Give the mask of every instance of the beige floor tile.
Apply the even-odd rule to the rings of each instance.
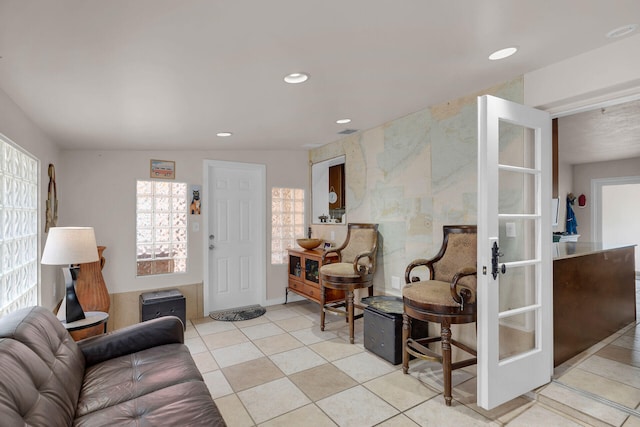
[[[283,378],[239,392],[238,396],[255,422],[259,424],[311,403],[309,399],[287,378]]]
[[[610,425],[618,426],[622,424],[626,418],[627,414],[619,410],[584,396],[574,391],[553,383],[543,389],[538,396],[538,401],[546,405],[580,420],[589,423],[599,420]]]
[[[638,351],[640,351],[640,337],[631,336],[627,335],[623,335],[611,344],[614,345]]]
[[[300,315],[298,311],[290,308],[282,308],[282,309],[270,311],[267,311],[264,316],[273,322],[290,318],[297,317]]]
[[[219,369],[219,367],[210,352],[206,351],[208,352],[203,352],[193,355],[192,356],[200,373],[204,373]]]
[[[379,423],[396,416],[399,412],[393,407],[362,386],[357,386],[315,402],[322,410],[332,418],[332,420],[342,427],[358,427],[373,426]]]
[[[285,376],[282,372],[268,357],[264,357],[223,368],[222,371],[225,377],[235,392],[243,390],[275,380]]]
[[[636,408],[640,403],[640,389],[635,388],[609,379],[578,368],[574,368],[556,381],[580,390],[584,390],[590,393],[603,397],[608,400],[615,402],[630,408]]]
[[[195,326],[196,325],[208,323],[217,322],[208,316],[205,316],[205,317],[194,319],[190,319],[191,323]]]
[[[232,330],[236,329],[235,322],[231,322],[217,321],[210,319],[210,321],[196,324],[194,326],[198,332],[201,336]]]
[[[605,358],[636,367],[636,368],[640,368],[640,351],[614,345],[608,345],[601,350],[596,353],[596,355]]]
[[[403,414],[400,414],[392,418],[377,425],[379,427],[413,427],[418,425],[409,418]]]
[[[267,323],[251,326],[245,327],[240,329],[249,339],[254,340],[267,337],[278,335],[286,332],[272,322]]]
[[[508,427],[528,427],[543,426],[566,427],[582,427],[582,424],[568,417],[564,416],[537,403],[509,422]]]
[[[265,355],[251,342],[244,343],[233,345],[211,351],[211,353],[215,359],[218,365],[222,368],[245,362],[263,357]]]
[[[208,351],[208,350],[206,346],[200,337],[196,337],[194,338],[186,339],[184,340],[184,344],[188,347],[190,352],[192,355]]]
[[[314,404],[310,404],[303,407],[261,424],[260,427],[330,427],[334,427],[337,425]]]
[[[528,398],[521,396],[504,403],[489,411],[482,408],[477,405],[477,382],[475,377],[454,386],[452,394],[454,400],[465,405],[486,418],[506,423],[530,406],[533,402]]]
[[[220,370],[216,370],[202,374],[205,384],[206,384],[213,399],[232,394],[233,390]]]
[[[622,426],[623,427],[640,427],[640,418],[633,416],[629,416],[625,422]]]
[[[328,331],[320,331],[319,325],[315,325],[311,328],[298,330],[290,332],[292,336],[293,336],[301,342],[306,345],[310,345],[319,342],[336,338],[338,336],[334,332]]]
[[[231,394],[214,400],[224,420],[228,427],[251,427],[255,425],[251,417],[246,410],[244,406],[236,394]]]
[[[347,357],[356,354],[361,353],[365,350],[360,346],[350,344],[339,338],[332,340],[324,341],[310,345],[309,348],[316,352],[329,361],[333,361]]]
[[[199,335],[197,331],[194,326],[187,326],[187,327],[184,333],[184,337],[185,341],[186,339],[195,338],[199,336]]]
[[[202,336],[201,338],[209,350],[214,350],[216,349],[249,341],[246,335],[244,335],[241,331],[237,329]]]
[[[470,427],[491,425],[491,421],[465,406],[454,401],[451,407],[446,406],[443,399],[435,397],[405,412],[405,415],[421,426],[461,426]],[[546,424],[537,424],[541,426]]]
[[[453,407],[444,406],[441,364],[424,361],[412,361],[408,375],[403,375],[399,365],[394,366],[363,348],[363,320],[356,320],[356,345],[348,344],[348,325],[343,317],[327,314],[326,332],[319,329],[319,305],[305,300],[267,308],[265,315],[244,322],[219,322],[207,317],[191,321],[185,332],[185,341],[228,426],[292,426],[377,425],[389,427],[425,425],[460,426],[477,425],[538,426],[543,425],[566,426],[610,424],[627,427],[640,427],[640,419],[585,397],[565,396],[558,384],[540,388],[537,402],[522,396],[487,412],[476,405],[476,367],[472,366],[453,372]],[[554,379],[629,407],[640,406],[640,367],[633,366],[640,357],[640,324],[631,324],[554,370]]]
[[[292,303],[287,305],[287,307],[299,312],[301,315],[313,314],[317,315],[319,319],[320,308],[319,304],[305,300],[306,301]]]
[[[303,346],[303,344],[291,335],[287,333],[255,340],[253,342],[265,355],[269,356],[273,354],[279,353],[298,348]]]
[[[625,364],[596,356],[591,356],[579,365],[580,369],[583,369],[593,373],[610,379],[640,389],[640,368],[633,367]]]
[[[408,374],[416,378],[430,387],[441,392],[444,390],[443,373],[442,366],[439,362],[435,362],[420,360],[415,360],[410,363]],[[455,387],[474,377],[470,372],[462,369],[452,371],[452,387]]]
[[[271,322],[270,321],[269,319],[263,316],[259,316],[259,317],[251,319],[241,321],[237,321],[233,322],[236,327],[240,329],[241,328],[257,325],[267,323]]]
[[[281,328],[286,331],[293,331],[310,328],[314,325],[313,321],[304,316],[298,315],[297,316],[281,320],[274,321]]]
[[[401,411],[404,411],[421,403],[437,395],[437,392],[427,387],[416,379],[408,375],[403,374],[401,369],[391,373],[364,383],[365,387]]]
[[[281,353],[274,354],[268,357],[287,375],[289,375],[327,363],[327,361],[315,353],[307,347],[302,347],[300,348],[291,350]]]
[[[314,402],[352,387],[356,386],[358,383],[350,377],[331,364],[323,364],[323,365],[296,373],[289,376],[290,380]]]
[[[372,354],[367,352],[356,354],[333,362],[333,364],[357,381],[362,383],[392,372],[396,369],[394,366]]]

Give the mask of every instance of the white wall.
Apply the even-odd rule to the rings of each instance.
[[[56,145],[43,134],[40,130],[9,97],[4,91],[0,90],[0,132],[12,141],[40,160],[40,181],[39,210],[42,235],[40,254],[46,238],[44,231],[44,207],[47,199],[48,177],[48,165],[52,162],[58,168],[59,151]],[[55,284],[57,275],[61,275],[59,267],[49,266],[41,266],[41,289],[40,304],[51,309],[56,305],[54,297]],[[58,295],[61,295],[62,286],[58,290]]]
[[[635,35],[571,58],[567,59],[524,75],[524,101],[526,105],[537,107],[550,112],[558,112],[565,111],[613,98],[640,93],[640,54],[640,35]]]
[[[602,240],[605,245],[614,246],[619,246],[632,244],[636,245],[635,252],[635,266],[636,271],[640,271],[640,232],[640,221],[637,220],[640,209],[640,183],[634,184],[608,185],[602,187]]]
[[[204,216],[189,216],[190,225],[189,238],[189,264],[187,273],[136,278],[135,245],[135,180],[149,178],[149,159],[171,160],[176,162],[176,181],[203,185],[203,159],[220,160],[265,164],[267,168],[266,186],[267,196],[267,299],[284,298],[287,277],[286,266],[271,266],[270,261],[270,189],[275,186],[304,188],[308,192],[308,155],[306,151],[75,151],[64,151],[60,166],[61,176],[59,188],[60,211],[64,220],[64,225],[82,225],[95,227],[98,244],[108,247],[104,253],[107,262],[102,273],[110,293],[148,290],[203,282],[203,237],[202,233]],[[199,232],[192,232],[191,225],[194,220],[201,224]]]
[[[640,176],[640,157],[629,159],[583,164],[573,166],[574,171],[573,178],[573,192],[576,197],[581,194],[585,194],[587,198],[587,206],[584,208],[575,208],[574,210],[578,224],[578,232],[581,236],[580,241],[593,241],[593,233],[591,229],[592,213],[594,207],[592,203],[593,195],[591,192],[591,183],[592,179],[619,177]]]

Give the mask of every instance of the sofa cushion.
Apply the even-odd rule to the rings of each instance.
[[[192,359],[188,349],[184,344],[167,344],[105,361],[87,368],[76,411],[77,417],[133,399],[177,383],[193,381],[202,381],[202,377]]]
[[[57,390],[60,400],[59,407],[73,408],[71,415],[73,415],[82,384],[85,367],[85,359],[77,345],[68,332],[51,311],[42,307],[36,306],[22,309],[3,316],[0,326],[0,338],[9,338],[20,342],[33,352],[28,357],[38,357],[50,372],[50,377],[46,380],[47,384],[59,386]],[[45,387],[45,383],[38,386]]]
[[[110,426],[188,426],[192,427],[201,426],[213,427],[226,425],[216,407],[212,402],[209,392],[205,384],[200,381],[193,381],[173,385],[103,409],[77,418],[74,422],[74,426],[80,427],[87,426],[93,427]]]

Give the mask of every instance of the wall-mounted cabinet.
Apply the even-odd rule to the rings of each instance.
[[[322,250],[288,249],[289,262],[288,267],[288,280],[287,295],[291,291],[315,302],[320,304],[320,285],[319,270],[322,265]],[[330,289],[325,289],[325,298],[327,303],[345,299],[344,292]],[[329,256],[329,261],[324,263],[329,263],[337,260],[337,256]]]

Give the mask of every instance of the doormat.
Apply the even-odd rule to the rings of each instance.
[[[212,312],[210,313],[210,317],[215,320],[224,321],[242,321],[251,319],[256,318],[262,315],[266,312],[265,308],[258,305],[254,305],[228,310],[223,310]]]

